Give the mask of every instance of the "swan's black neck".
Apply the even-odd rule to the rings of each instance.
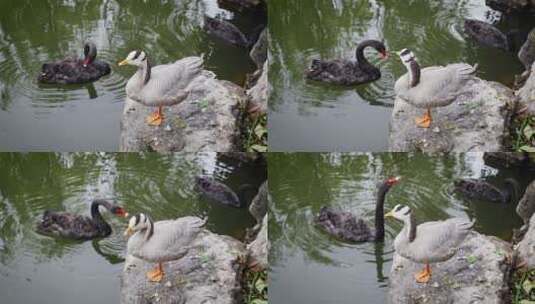
[[[383,241],[385,236],[384,225],[384,203],[387,192],[390,190],[391,186],[386,182],[381,183],[378,190],[376,203],[375,216],[375,241]]]
[[[418,85],[420,82],[421,70],[419,65],[415,59],[413,59],[408,63],[408,67],[410,78],[410,87],[414,87]]]
[[[364,55],[364,49],[370,46],[375,47],[377,42],[373,40],[365,40],[358,45],[356,51],[356,55],[357,63],[361,68],[365,70],[368,69],[375,69],[375,67],[368,62]]]
[[[99,210],[99,206],[103,206],[109,210],[111,210],[112,206],[109,202],[105,200],[98,199],[93,201],[91,205],[91,215],[94,220],[98,223],[102,224],[106,224]]]
[[[95,59],[97,55],[97,51],[95,43],[89,42],[84,45],[84,64],[91,64]]]

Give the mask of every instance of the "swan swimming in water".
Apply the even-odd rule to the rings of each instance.
[[[108,236],[112,233],[112,229],[99,212],[99,206],[103,206],[115,215],[121,217],[127,217],[128,213],[123,208],[110,203],[105,200],[97,199],[92,202],[90,207],[91,213],[91,218],[85,216],[73,214],[65,212],[53,212],[48,210],[44,212],[42,219],[37,226],[37,231],[42,234],[57,237],[79,240],[88,240],[98,238],[103,238]]]
[[[401,178],[399,177],[391,177],[378,184],[378,188],[375,208],[375,230],[369,227],[367,223],[361,218],[356,218],[352,213],[336,210],[330,207],[325,206],[321,208],[318,216],[314,219],[315,223],[321,227],[330,234],[345,241],[353,242],[384,241],[384,203],[386,195],[393,185],[397,184]]]
[[[51,63],[47,63],[43,64],[41,72],[38,77],[38,82],[48,84],[80,84],[95,81],[111,72],[110,66],[105,62],[96,59],[97,53],[96,45],[92,42],[86,42],[84,46],[84,59],[72,58],[67,58],[63,60]]]
[[[381,73],[379,69],[368,62],[364,55],[364,49],[368,47],[374,48],[382,59],[388,59],[388,54],[385,46],[381,41],[373,40],[365,40],[358,44],[356,51],[356,62],[344,59],[326,60],[314,59],[311,64],[310,68],[305,73],[307,79],[338,85],[349,86],[367,83],[377,80],[381,77]]]

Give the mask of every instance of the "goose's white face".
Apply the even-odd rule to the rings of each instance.
[[[386,214],[385,213],[385,217],[393,217],[397,219],[402,221],[406,221],[410,220],[410,217],[411,211],[410,207],[404,205],[398,204],[391,211]]]
[[[142,66],[144,62],[147,58],[146,53],[143,51],[133,51],[128,54],[128,56],[124,60],[118,63],[119,66],[126,65]]]
[[[145,214],[141,213],[137,215],[130,218],[128,226],[125,232],[124,233],[125,236],[129,236],[138,231],[144,229],[148,227],[148,222],[149,222],[148,218]]]
[[[415,59],[415,55],[409,49],[405,48],[398,52],[397,53],[404,65],[408,65],[411,61]]]

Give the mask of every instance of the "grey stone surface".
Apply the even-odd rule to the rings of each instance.
[[[496,304],[507,303],[508,295],[508,279],[512,268],[510,264],[512,249],[509,244],[497,238],[485,236],[475,232],[471,232],[462,244],[456,255],[449,260],[441,263],[432,264],[432,277],[428,283],[420,284],[415,281],[414,274],[423,269],[423,265],[412,262],[396,254],[394,256],[393,263],[389,278],[390,288],[388,294],[388,303],[427,303],[440,304],[444,303],[467,304]]]
[[[500,83],[486,81],[473,76],[461,90],[460,94],[453,103],[447,106],[432,109],[433,121],[429,129],[419,128],[415,123],[413,118],[423,116],[424,110],[413,107],[399,98],[396,98],[390,125],[389,150],[397,152],[414,151],[437,152],[456,152],[483,151],[487,152],[502,151],[506,149],[506,140],[511,119],[516,104],[516,100],[512,90]]]
[[[249,254],[248,263],[249,267],[264,269],[267,269],[269,265],[268,262],[269,242],[268,235],[268,215],[266,214],[263,219],[261,223],[261,228],[259,233],[254,241],[247,245],[247,247]]]
[[[519,258],[518,264],[523,265],[529,269],[535,269],[535,216],[531,216],[531,220],[529,222],[527,233],[525,233],[524,238],[517,245],[515,249],[518,255],[518,260]]]
[[[257,227],[259,228],[267,212],[268,204],[268,181],[265,181],[259,188],[258,193],[252,201],[249,207],[249,211],[257,221]]]
[[[519,108],[524,108],[525,112],[531,115],[535,115],[535,64],[532,64],[531,71],[530,75],[523,86],[516,92],[517,97],[518,95],[520,105]]]
[[[517,214],[523,219],[525,225],[528,225],[529,220],[535,212],[535,181],[532,181],[525,190],[524,194],[518,203],[516,210]]]
[[[268,80],[268,65],[266,60],[263,68],[262,73],[260,77],[252,88],[247,91],[247,96],[248,94],[250,104],[248,108],[253,112],[263,114],[267,113],[268,96],[270,88]]]
[[[146,277],[146,272],[156,266],[131,256],[127,256],[121,279],[121,304],[157,303],[218,304],[232,304],[241,303],[241,290],[240,283],[243,267],[242,263],[247,255],[246,247],[240,242],[228,236],[221,236],[204,230],[193,243],[193,249],[184,257],[178,260],[164,263],[165,276],[161,283],[150,283]]]
[[[177,151],[196,152],[200,151],[229,152],[241,150],[240,139],[240,131],[243,112],[247,99],[244,90],[231,82],[214,79],[207,71],[205,77],[199,77],[195,79],[197,89],[182,103],[169,107],[164,107],[164,121],[160,127],[146,125],[145,118],[156,109],[145,106],[127,98],[125,104],[121,121],[120,151],[126,152],[151,150],[161,152],[173,152]]]
[[[262,68],[264,66],[264,70],[267,70],[264,65],[266,61],[267,60],[268,42],[268,33],[267,28],[262,31],[262,32],[253,46],[249,54],[251,58],[255,63],[258,69]]]

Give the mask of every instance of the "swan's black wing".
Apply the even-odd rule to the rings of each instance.
[[[46,211],[43,215],[42,220],[37,226],[37,231],[43,234],[58,237],[80,240],[84,240],[107,236],[111,233],[111,229],[109,230],[103,227],[99,227],[91,218],[84,216],[67,213]]]

